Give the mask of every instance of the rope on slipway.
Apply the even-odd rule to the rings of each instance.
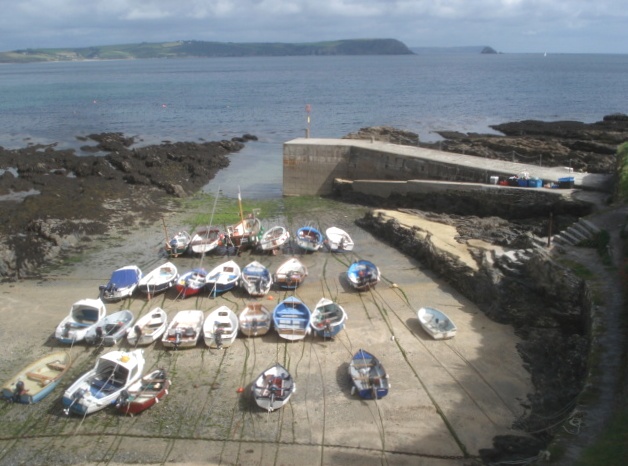
[[[506,465],[525,465],[535,463],[538,461],[550,461],[550,453],[546,450],[540,450],[536,456],[520,459],[506,460],[487,463],[491,466]]]

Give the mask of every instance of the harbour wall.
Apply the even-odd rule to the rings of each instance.
[[[565,167],[545,167],[483,158],[411,146],[396,145],[384,142],[343,139],[298,138],[284,143],[283,156],[283,196],[326,195],[333,193],[335,179],[358,180],[377,180],[406,182],[410,180],[426,180],[488,184],[493,176],[506,177],[523,174],[541,179],[543,183],[556,182],[561,178],[572,177],[576,188],[610,192],[612,185],[611,175],[576,173]]]

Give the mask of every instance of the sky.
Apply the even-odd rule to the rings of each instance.
[[[0,0],[0,51],[28,48],[58,48],[185,40],[228,42],[275,42],[296,43],[365,38],[391,38],[400,40],[409,47],[489,46],[503,53],[628,53],[628,10],[626,0]]]

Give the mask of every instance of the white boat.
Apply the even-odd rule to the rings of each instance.
[[[291,258],[280,265],[274,275],[274,281],[280,288],[287,289],[295,289],[302,284],[308,274],[307,267],[296,258]]]
[[[231,289],[236,286],[240,279],[241,275],[241,270],[238,264],[234,261],[230,260],[219,265],[210,271],[205,278],[205,288],[209,291],[211,296],[215,296]]]
[[[330,227],[325,231],[326,239],[326,243],[331,252],[345,252],[352,251],[354,247],[354,243],[350,235],[345,231],[337,227]]]
[[[221,243],[224,235],[220,229],[216,227],[208,227],[210,226],[197,229],[190,241],[189,248],[194,254],[204,255],[214,251]]]
[[[148,345],[159,339],[163,334],[167,328],[168,320],[166,312],[161,307],[157,307],[137,320],[134,326],[127,331],[127,341],[132,346],[141,346]]]
[[[69,315],[62,320],[55,330],[55,337],[60,343],[72,344],[84,340],[86,333],[108,314],[105,305],[101,299],[88,299],[80,300],[72,304]]]
[[[227,227],[227,234],[232,244],[237,247],[242,248],[255,246],[259,240],[258,236],[262,228],[260,220],[256,217],[250,214],[248,217],[243,219],[238,223]]]
[[[272,323],[272,312],[261,303],[257,302],[251,302],[241,311],[238,317],[240,331],[246,336],[251,337],[265,335],[270,330]]]
[[[277,363],[260,374],[253,384],[252,389],[253,396],[258,406],[270,412],[280,408],[288,402],[291,396],[296,390],[296,385],[290,373],[281,364]]]
[[[417,313],[419,322],[425,331],[434,339],[446,339],[453,338],[457,331],[457,327],[445,313],[437,309],[429,307],[421,307]]]
[[[171,238],[167,240],[165,245],[165,249],[167,253],[170,257],[177,257],[185,253],[188,249],[191,238],[190,234],[187,231],[183,230],[178,232]]]
[[[274,226],[263,234],[259,242],[258,246],[262,251],[267,252],[276,252],[288,241],[290,237],[290,233],[285,227],[281,226]]]
[[[360,397],[364,399],[380,399],[388,394],[390,387],[389,377],[380,361],[372,354],[360,348],[353,357],[348,367],[348,372],[353,384],[351,393],[353,394],[357,392]]]
[[[139,349],[128,352],[122,351],[112,351],[99,357],[94,368],[82,375],[65,391],[62,401],[65,407],[64,411],[66,414],[73,413],[81,415],[87,415],[115,404],[122,391],[126,389],[140,378],[144,369],[145,362],[143,350]]]
[[[237,315],[228,307],[224,305],[212,311],[205,319],[203,327],[203,334],[205,343],[208,347],[220,349],[231,346],[237,336],[239,325],[239,321]]]
[[[312,312],[310,324],[317,335],[324,338],[332,338],[340,332],[344,328],[347,317],[346,311],[338,304],[327,298],[321,298]]]
[[[184,310],[177,313],[168,326],[162,337],[162,343],[164,347],[171,348],[195,347],[201,334],[204,320],[204,313],[200,310]]]
[[[179,277],[179,274],[176,266],[171,262],[167,262],[157,267],[141,278],[138,284],[138,290],[141,292],[146,294],[149,298],[153,295],[167,290],[175,285]]]
[[[138,285],[142,277],[142,271],[135,265],[129,265],[115,270],[112,274],[107,285],[102,285],[99,287],[101,296],[101,299],[109,301],[117,301],[132,296]]]
[[[268,268],[256,260],[242,268],[240,281],[241,285],[247,292],[250,296],[259,297],[265,296],[270,290],[273,284],[272,275]]]
[[[123,310],[110,314],[104,317],[86,333],[85,338],[86,343],[93,345],[113,346],[126,336],[128,329],[132,326],[134,319],[133,313],[129,310]]]

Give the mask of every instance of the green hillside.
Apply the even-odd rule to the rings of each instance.
[[[163,58],[204,57],[286,56],[321,55],[404,55],[413,53],[406,45],[396,39],[356,39],[309,43],[235,43],[192,41],[185,41],[97,46],[81,48],[53,48],[25,49],[6,52],[0,52],[0,63],[17,63],[55,61]]]

